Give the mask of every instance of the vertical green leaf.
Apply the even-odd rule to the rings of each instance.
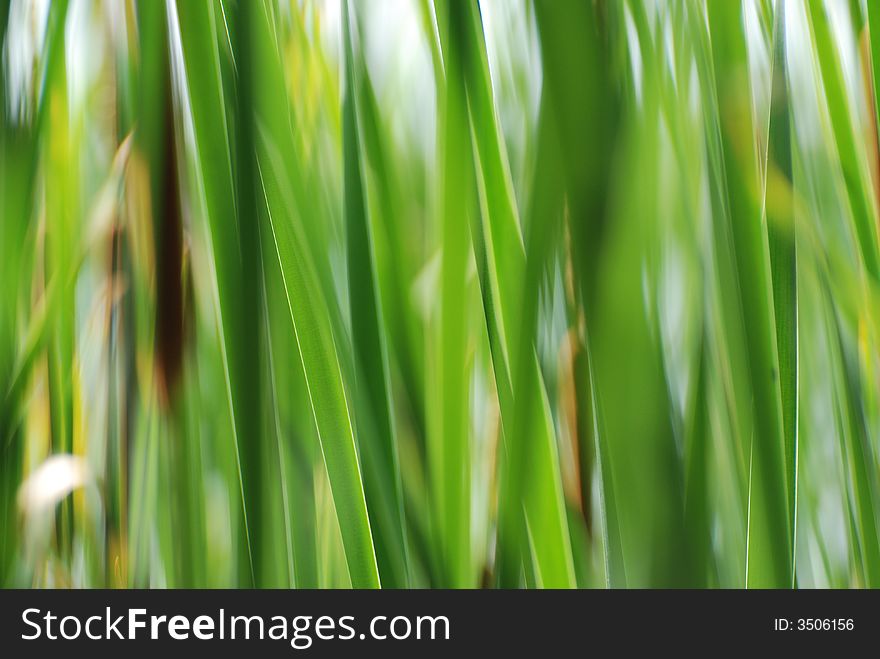
[[[507,467],[501,478],[502,486],[498,547],[499,551],[498,577],[501,584],[511,586],[517,584],[521,560],[533,554],[535,571],[540,584],[549,587],[572,587],[575,582],[569,535],[563,500],[554,429],[546,393],[529,328],[533,321],[520,296],[527,281],[525,250],[505,151],[498,124],[479,7],[476,2],[453,3],[449,12],[446,85],[446,96],[457,93],[456,87],[462,86],[466,89],[472,139],[484,212],[481,227],[486,256],[477,253],[476,258],[489,264],[489,283],[495,299],[495,328],[489,331],[500,338],[502,350],[493,352],[493,359],[505,360],[511,379],[512,404],[502,411]],[[448,59],[457,53],[462,57],[461,72],[449,67]],[[525,301],[531,305],[536,304],[536,294]]]
[[[736,296],[743,322],[754,418],[753,436],[751,441],[747,565],[747,586],[789,587],[792,583],[792,525],[785,463],[784,434],[769,249],[758,198],[758,171],[753,136],[749,88],[747,78],[747,57],[742,8],[731,3],[708,3],[707,8],[717,102],[721,160],[725,177],[722,198],[725,208],[715,211],[719,221],[728,223],[730,246],[718,245],[732,251],[738,279],[738,290],[727,291]]]
[[[355,63],[350,2],[346,0],[343,13],[343,31],[345,38],[345,89],[343,113],[344,209],[347,233],[347,258],[353,346],[356,366],[356,399],[358,436],[362,446],[360,454],[364,467],[364,482],[368,508],[377,540],[377,558],[383,583],[388,587],[401,588],[409,584],[403,518],[403,509],[395,432],[392,419],[387,358],[377,289],[372,236],[368,219],[363,180],[357,106],[357,71]]]
[[[235,447],[242,500],[241,533],[238,547],[240,584],[252,584],[255,577],[255,539],[250,534],[259,522],[259,486],[251,478],[256,456],[250,453],[252,436],[259,442],[260,419],[255,388],[259,386],[254,370],[256,361],[250,353],[252,346],[248,342],[248,325],[254,318],[247,319],[242,310],[247,308],[245,286],[244,256],[241,252],[242,232],[238,222],[227,113],[221,77],[213,3],[209,2],[177,2],[180,34],[196,143],[198,165],[205,198],[214,267],[222,341],[222,352],[231,424],[231,437]],[[242,221],[255,222],[256,218],[251,216]]]
[[[872,202],[870,178],[863,152],[859,146],[854,120],[846,89],[839,55],[831,31],[830,19],[823,2],[807,0],[808,16],[815,47],[815,56],[820,68],[824,94],[823,98],[826,104],[834,138],[834,144],[842,171],[859,250],[868,274],[876,282],[880,276],[880,258],[878,248],[876,210]]]
[[[777,348],[779,359],[779,377],[783,416],[785,468],[792,525],[792,567],[796,556],[797,480],[798,353],[797,266],[794,214],[790,116],[789,112],[784,3],[781,3],[774,15],[772,81],[769,124],[768,152],[765,175],[764,198],[771,268]]]
[[[254,66],[263,72],[260,85],[255,86],[256,138],[257,159],[268,223],[265,228],[272,236],[282,275],[292,327],[298,345],[311,406],[330,483],[352,584],[355,588],[378,587],[380,583],[359,461],[330,310],[312,259],[322,255],[310,254],[305,232],[299,223],[307,221],[309,211],[316,212],[302,197],[293,201],[303,207],[295,207],[291,202],[289,177],[297,168],[289,162],[296,152],[291,133],[292,125],[286,98],[277,91],[284,88],[281,64],[272,38],[268,8],[261,2],[253,18]]]

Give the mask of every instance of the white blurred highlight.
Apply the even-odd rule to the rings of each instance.
[[[50,510],[73,491],[88,484],[92,478],[85,459],[75,455],[59,454],[48,458],[28,476],[19,489],[17,502],[20,510],[25,516],[37,515]]]

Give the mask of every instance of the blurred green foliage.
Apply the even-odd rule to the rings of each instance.
[[[876,66],[880,61],[880,12],[873,0],[120,0],[1,0],[0,22],[0,585],[48,587],[880,587],[878,504],[880,433],[880,161]]]

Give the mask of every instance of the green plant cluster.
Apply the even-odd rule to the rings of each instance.
[[[880,4],[872,0],[125,0],[116,2],[0,0],[0,587],[880,587],[880,239],[880,149],[878,143]]]

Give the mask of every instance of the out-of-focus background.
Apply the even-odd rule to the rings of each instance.
[[[744,587],[879,587],[880,275],[877,69],[880,65],[880,3],[857,0],[0,0],[0,585],[47,587]]]

